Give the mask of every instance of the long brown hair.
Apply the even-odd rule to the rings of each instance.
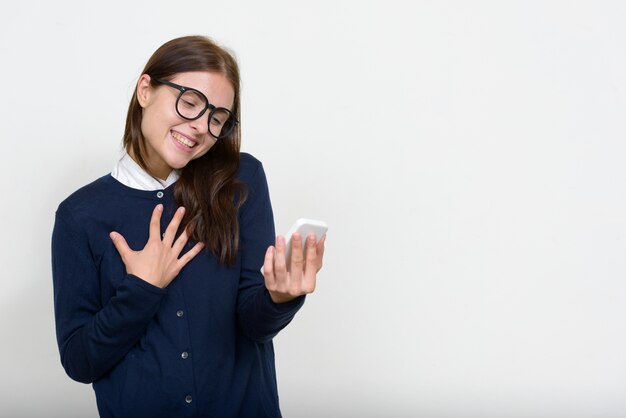
[[[205,155],[191,161],[181,170],[181,175],[174,187],[174,196],[178,205],[184,206],[186,210],[182,223],[190,232],[193,240],[203,243],[219,260],[221,264],[234,264],[239,244],[239,227],[237,212],[246,197],[246,191],[242,183],[234,178],[239,167],[240,135],[240,128],[238,124],[229,137],[218,140]],[[143,73],[150,76],[152,86],[157,87],[156,79],[170,80],[178,73],[194,71],[207,71],[222,73],[231,83],[235,93],[232,111],[240,121],[240,88],[239,71],[236,61],[230,53],[203,36],[187,36],[174,39],[164,44],[155,51],[146,64]],[[128,109],[123,144],[127,151],[132,152],[139,165],[147,171],[145,139],[141,132],[142,110],[137,99],[136,89]]]

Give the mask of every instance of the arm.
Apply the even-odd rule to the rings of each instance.
[[[101,283],[111,279],[100,275],[93,260],[87,235],[67,210],[58,209],[52,241],[52,254],[57,336],[63,366],[70,377],[81,382],[88,383],[99,379],[120,361],[139,340],[159,308],[160,303],[167,291],[164,289],[186,264],[204,247],[200,242],[179,258],[180,253],[187,241],[186,231],[174,239],[185,209],[179,209],[170,223],[162,240],[159,227],[163,206],[158,204],[151,215],[149,240],[141,251],[134,251],[129,248],[123,236],[116,232],[111,233],[111,238],[128,272],[110,300],[103,300],[100,289]]]
[[[153,286],[133,275],[127,274],[115,291],[115,295],[109,301],[101,301],[100,282],[109,278],[100,277],[93,260],[85,234],[78,227],[71,215],[60,208],[57,214],[52,239],[52,259],[56,329],[62,365],[72,379],[85,383],[93,382],[105,374],[127,354],[140,338],[157,310],[166,290]]]
[[[263,264],[267,248],[273,244],[275,235],[273,217],[266,177],[261,163],[255,160],[256,168],[252,169],[253,173],[247,181],[248,196],[246,201],[240,210],[240,236],[241,270],[238,299],[238,320],[245,334],[251,339],[258,342],[265,342],[270,340],[291,321],[304,302],[304,295],[285,303],[274,303],[265,285],[260,269]]]

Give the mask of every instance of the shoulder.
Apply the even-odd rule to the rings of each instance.
[[[269,196],[269,189],[262,163],[252,155],[245,153],[240,153],[240,166],[237,179],[245,184],[245,199],[242,206],[242,212],[255,214],[261,209],[266,210],[271,207]]]
[[[57,213],[62,214],[77,214],[91,212],[95,209],[104,207],[106,202],[111,202],[113,193],[115,195],[115,180],[108,174],[84,186],[74,192],[59,204]]]
[[[240,153],[240,165],[239,170],[237,176],[238,179],[248,184],[258,182],[260,178],[265,182],[265,176],[263,166],[261,162],[256,158],[250,154],[246,153]]]
[[[240,155],[240,170],[239,168],[240,173],[256,172],[262,165],[261,161],[252,155],[251,154],[242,152]]]

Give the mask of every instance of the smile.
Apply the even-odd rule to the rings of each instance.
[[[190,148],[192,148],[197,145],[197,143],[177,133],[178,132],[171,131],[172,136],[177,142]]]

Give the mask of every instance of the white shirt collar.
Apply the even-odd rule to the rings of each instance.
[[[112,177],[123,184],[132,188],[147,191],[158,190],[166,188],[176,182],[180,176],[180,170],[173,170],[165,180],[156,179],[140,167],[138,163],[133,160],[126,151],[114,167],[111,173]]]

